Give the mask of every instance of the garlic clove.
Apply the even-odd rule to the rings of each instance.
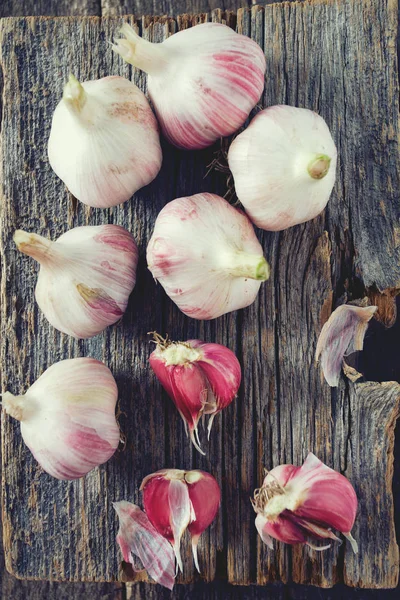
[[[173,548],[179,569],[183,572],[183,567],[180,549],[181,537],[192,519],[196,518],[189,496],[188,487],[183,481],[172,479],[170,482],[168,494],[168,500],[170,512],[170,521],[174,539],[173,544]]]
[[[238,34],[225,25],[214,23],[204,23],[174,34],[159,44],[153,44],[138,36],[128,24],[124,24],[121,30],[126,39],[118,39],[113,48],[124,60],[148,73],[148,90],[164,134],[171,143],[183,149],[200,149],[210,145],[220,138],[234,133],[244,123],[253,107],[257,104],[263,92],[266,62],[262,49],[248,37]]]
[[[51,167],[77,199],[90,206],[102,208],[111,207],[126,201],[139,189],[150,183],[157,175],[161,167],[162,157],[157,123],[145,96],[133,83],[122,77],[112,76],[93,81],[79,83],[75,77],[71,75],[65,87],[63,96],[54,113],[48,145],[48,156]]]
[[[189,497],[192,504],[195,517],[187,526],[192,538],[192,551],[195,565],[198,572],[200,572],[197,549],[199,539],[201,535],[209,526],[215,518],[219,509],[221,498],[221,494],[219,486],[214,477],[208,473],[198,470],[194,470],[185,473],[185,480],[188,486]]]
[[[215,194],[204,193],[177,199],[166,205],[158,215],[153,233],[147,248],[147,258],[148,266],[154,278],[160,282],[167,294],[187,316],[198,319],[214,319],[224,314],[250,305],[255,299],[262,282],[269,278],[269,267],[250,221],[243,213]]]
[[[197,450],[204,455],[201,449],[198,434],[198,423],[202,416],[209,414],[210,418],[208,426],[208,438],[210,434],[213,419],[218,413],[231,403],[237,393],[241,379],[241,370],[239,362],[233,352],[224,346],[217,344],[210,344],[197,340],[190,340],[186,342],[174,342],[153,333],[157,347],[150,357],[150,364],[159,380],[179,411],[185,424],[189,429],[190,439]]]
[[[316,352],[316,360],[318,361],[320,356],[323,373],[328,384],[332,387],[338,387],[339,380],[344,357],[354,352],[362,350],[365,334],[369,323],[377,309],[377,306],[360,307],[351,305],[342,305],[335,310],[323,327],[318,340]]]
[[[151,578],[157,583],[172,590],[175,582],[175,557],[171,546],[166,539],[160,535],[150,522],[146,514],[137,506],[125,501],[112,503],[119,518],[119,529],[117,537],[117,541],[120,546],[123,555],[123,559],[134,567],[132,554],[138,557]]]
[[[237,136],[229,148],[228,161],[234,180],[236,192],[250,219],[259,227],[266,230],[277,231],[311,220],[323,211],[328,201],[334,185],[336,173],[337,151],[329,129],[324,119],[314,112],[307,109],[280,105],[270,107],[258,113],[247,129]]]
[[[14,240],[19,250],[37,260],[41,265],[35,291],[36,301],[50,323],[58,330],[79,339],[92,337],[102,332],[106,327],[115,323],[122,317],[127,307],[129,296],[135,285],[138,256],[138,250],[133,236],[122,227],[114,225],[77,227],[65,233],[54,242],[36,234],[19,230],[15,232]]]
[[[120,438],[120,432],[115,416],[115,410],[118,394],[116,383],[110,371],[103,363],[91,358],[78,358],[64,360],[54,364],[45,371],[23,396],[15,396],[9,392],[3,393],[2,404],[5,412],[21,422],[21,433],[25,443],[44,470],[55,478],[63,480],[72,480],[82,477],[97,466],[106,462],[111,458],[118,446]]]

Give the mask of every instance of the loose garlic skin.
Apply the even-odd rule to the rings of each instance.
[[[74,196],[83,203],[93,207],[104,208],[115,206],[128,200],[136,191],[150,183],[157,175],[161,167],[162,155],[159,138],[158,125],[146,97],[135,84],[122,77],[112,76],[97,80],[80,83],[71,75],[65,87],[63,96],[54,113],[48,145],[48,154],[50,165]]]
[[[243,212],[235,208],[222,198],[214,194],[203,193],[188,197],[179,198],[167,204],[158,215],[153,233],[147,248],[147,258],[148,266],[154,278],[161,283],[167,294],[187,316],[198,319],[213,319],[232,311],[249,306],[255,300],[262,281],[268,280],[269,274],[269,266],[263,255],[263,250],[255,234],[252,224]]]
[[[267,108],[256,115],[246,130],[237,136],[231,144],[228,154],[228,161],[234,180],[236,192],[239,199],[253,223],[263,230],[280,231],[312,219],[323,211],[328,201],[335,182],[337,158],[337,151],[329,129],[323,118],[307,109],[278,105]]]
[[[265,54],[257,44],[246,36],[238,34],[228,27],[217,23],[205,23],[180,31],[158,44],[151,43],[143,39],[126,23],[120,31],[127,38],[117,40],[113,48],[127,62],[148,73],[148,91],[164,134],[171,143],[178,147],[189,150],[205,148],[221,137],[228,136],[239,129],[259,100],[263,91],[266,66]]]
[[[58,330],[79,339],[90,338],[102,332],[105,328],[121,319],[126,309],[129,297],[135,285],[138,256],[138,250],[133,236],[122,227],[115,225],[77,227],[65,233],[54,242],[36,234],[19,230],[15,232],[14,240],[19,250],[37,260],[41,265],[35,291],[36,301],[49,322]]]
[[[2,396],[2,405],[6,413],[21,422],[21,433],[25,443],[37,461],[48,474],[60,480],[73,480],[84,476],[95,467],[108,461],[117,449],[120,438],[120,432],[115,416],[115,411],[118,395],[116,383],[109,369],[101,362],[91,358],[78,358],[64,360],[54,364],[43,373],[24,395],[16,396],[6,391]]]

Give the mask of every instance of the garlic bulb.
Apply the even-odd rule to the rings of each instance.
[[[326,122],[316,113],[306,109],[280,105],[268,108],[257,114],[246,130],[236,137],[230,147],[228,155],[229,166],[233,175],[237,195],[251,220],[260,228],[273,231],[283,230],[314,218],[325,208],[333,188],[335,180],[337,153],[335,145]]]
[[[206,454],[201,450],[198,432],[198,424],[201,418],[206,415],[210,415],[208,423],[208,436],[209,438],[214,417],[231,403],[237,394],[241,380],[241,368],[238,360],[231,350],[220,344],[203,342],[199,340],[189,340],[185,342],[173,342],[154,333],[156,348],[149,357],[150,364],[160,382],[176,406],[189,432],[190,438],[194,446],[202,454]]]
[[[204,193],[188,197],[179,198],[167,204],[160,212],[156,220],[154,231],[147,248],[147,256],[148,266],[154,278],[160,282],[168,295],[186,315],[198,319],[213,319],[221,315],[250,305],[255,299],[262,282],[269,278],[269,267],[250,221],[243,212],[233,207],[221,197],[214,194]]]
[[[341,305],[333,312],[323,327],[318,340],[316,352],[316,362],[321,356],[321,364],[324,375],[327,382],[332,388],[338,386],[344,357],[349,355],[354,352],[362,350],[365,334],[368,327],[368,323],[372,318],[378,307],[376,306],[361,307],[352,305]]]
[[[146,98],[136,85],[122,77],[112,76],[80,84],[72,74],[65,86],[63,96],[54,113],[48,145],[48,155],[51,167],[77,199],[90,206],[102,208],[111,207],[126,201],[139,189],[148,184],[155,178],[161,167],[162,157],[157,123]]]
[[[21,433],[24,441],[37,461],[47,473],[60,480],[72,480],[82,477],[97,466],[109,460],[118,447],[120,436],[119,428],[115,416],[115,410],[118,394],[116,383],[110,371],[103,363],[91,358],[78,358],[64,360],[54,364],[43,373],[24,395],[16,396],[6,391],[2,396],[2,405],[6,413],[21,422]]]
[[[325,550],[331,545],[317,546],[311,540],[340,540],[331,530],[338,530],[348,539],[354,552],[358,551],[357,543],[350,533],[355,521],[357,509],[357,497],[351,483],[341,474],[328,467],[310,452],[301,468],[290,465],[281,465],[271,470],[265,478],[261,488],[255,490],[253,504],[256,514],[256,527],[261,538],[268,547],[273,548],[272,537],[288,544],[305,543],[315,550]]]
[[[88,338],[96,335],[121,318],[127,306],[129,296],[135,284],[138,258],[138,250],[132,235],[122,227],[114,225],[77,227],[67,232],[53,242],[39,235],[19,230],[15,232],[14,240],[19,250],[37,260],[41,264],[35,292],[37,303],[49,321],[55,328],[76,338]]]
[[[175,556],[171,545],[153,526],[145,513],[137,506],[126,501],[112,503],[119,518],[119,529],[117,538],[124,560],[132,565],[136,569],[133,555],[137,556],[150,577],[157,583],[172,590],[175,582]]]
[[[159,533],[170,542],[174,550],[179,568],[183,570],[180,548],[182,535],[187,528],[192,538],[192,551],[196,568],[200,573],[197,551],[197,547],[200,536],[216,517],[219,508],[221,496],[219,485],[212,475],[200,470],[187,471],[175,469],[163,469],[144,478],[140,488],[143,492],[143,502],[146,513],[150,521]]]
[[[164,134],[174,145],[186,149],[200,149],[210,145],[219,138],[234,133],[244,122],[263,93],[266,64],[264,53],[256,43],[247,37],[236,33],[227,26],[216,23],[203,23],[189,29],[180,31],[159,44],[153,44],[143,39],[126,23],[120,31],[127,38],[117,40],[113,48],[123,59],[148,73],[148,90]]]

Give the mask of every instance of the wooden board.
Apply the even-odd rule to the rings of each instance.
[[[41,472],[21,441],[18,423],[3,418],[3,514],[6,567],[20,578],[105,581],[117,579],[120,556],[114,542],[117,526],[110,502],[124,498],[139,502],[138,485],[144,475],[164,466],[205,468],[214,474],[222,485],[223,505],[218,519],[204,536],[199,551],[205,581],[222,576],[234,583],[290,581],[328,587],[339,581],[362,587],[394,587],[398,577],[398,550],[394,535],[392,491],[393,432],[400,396],[397,384],[354,384],[344,379],[338,391],[330,391],[312,362],[318,333],[339,298],[357,298],[374,286],[392,291],[399,287],[396,192],[398,188],[398,92],[396,54],[397,4],[390,0],[379,3],[343,0],[336,2],[275,5],[227,15],[227,22],[265,46],[268,66],[264,105],[283,102],[316,109],[328,120],[339,148],[338,182],[326,213],[311,222],[280,234],[259,233],[274,274],[250,308],[211,322],[196,322],[183,317],[146,270],[144,252],[157,213],[166,202],[178,196],[203,191],[224,192],[224,177],[215,173],[203,177],[215,149],[186,154],[164,145],[164,165],[158,180],[127,204],[108,211],[73,208],[70,197],[47,163],[46,146],[51,116],[61,93],[61,85],[71,68],[83,79],[112,74],[131,76],[144,89],[145,77],[121,63],[107,45],[122,19],[7,19],[2,22],[2,64],[4,75],[3,199],[1,217],[2,388],[18,393],[26,389],[49,364],[68,356],[94,356],[106,362],[115,374],[120,390],[121,425],[128,438],[127,449],[80,482],[58,482]],[[138,284],[123,322],[93,340],[77,342],[52,330],[32,301],[36,267],[13,248],[12,233],[18,226],[56,236],[76,224],[119,223],[131,228],[142,250]],[[359,494],[360,512],[356,526],[361,552],[354,558],[345,544],[318,555],[310,550],[277,546],[272,553],[257,538],[249,496],[261,481],[262,470],[283,462],[300,463],[309,450],[351,478]],[[195,454],[186,441],[180,418],[146,366],[150,348],[146,333],[155,329],[177,338],[198,337],[227,344],[239,354],[246,376],[238,399],[216,424],[206,459]],[[144,20],[143,35],[159,42],[167,35],[207,17]],[[196,578],[189,560],[185,565],[185,583]],[[212,18],[224,21],[225,15],[215,10]],[[366,515],[378,513],[380,518],[366,522]]]

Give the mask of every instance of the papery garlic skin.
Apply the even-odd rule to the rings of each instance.
[[[106,462],[111,458],[118,446],[120,438],[120,432],[115,416],[115,411],[118,395],[116,383],[109,369],[101,362],[91,358],[77,358],[64,360],[54,364],[44,372],[23,396],[15,396],[7,391],[2,396],[2,405],[6,413],[21,422],[21,433],[24,441],[42,468],[53,477],[62,480],[72,480],[82,477],[96,467]]]
[[[50,323],[58,330],[79,339],[90,338],[102,332],[105,328],[121,319],[127,307],[129,296],[135,286],[138,257],[138,248],[132,235],[122,227],[115,225],[77,227],[63,234],[54,242],[36,234],[19,230],[15,232],[14,240],[19,250],[37,260],[41,265],[35,291],[36,301]]]
[[[236,33],[229,27],[216,23],[203,23],[189,29],[180,31],[158,44],[151,43],[139,37],[127,23],[123,25],[121,32],[127,38],[118,40],[112,48],[128,62],[148,73],[148,90],[164,134],[171,143],[183,149],[199,149],[209,146],[219,138],[230,135],[239,129],[261,97],[264,87],[266,64],[264,53],[256,43],[247,37]]]
[[[321,365],[327,383],[332,387],[338,387],[344,357],[349,355],[354,352],[362,350],[364,339],[369,323],[376,311],[378,307],[376,306],[361,307],[353,305],[342,305],[335,310],[324,325],[322,329],[318,340],[316,352],[316,362],[321,358]]]
[[[192,537],[192,548],[196,568],[200,572],[197,553],[197,546],[200,535],[213,521],[218,511],[221,497],[219,486],[214,477],[208,473],[199,470],[187,471],[175,469],[163,469],[146,477],[143,481],[140,488],[143,492],[143,501],[146,514],[153,525],[162,536],[170,542],[174,550],[179,568],[182,572],[182,560],[180,552],[180,542],[184,531],[188,529]]]
[[[269,265],[263,256],[263,252],[250,221],[243,212],[233,207],[217,194],[203,193],[192,196],[175,199],[164,207],[157,217],[153,233],[147,248],[147,258],[148,266],[154,278],[160,282],[168,295],[187,316],[198,319],[214,319],[224,314],[250,305],[255,299],[262,282],[269,278]]]
[[[168,542],[153,526],[144,512],[137,506],[125,501],[112,503],[119,517],[119,528],[117,540],[125,561],[131,563],[135,569],[133,554],[139,558],[150,577],[157,583],[172,590],[174,585],[175,575],[175,556],[172,547]]]
[[[123,77],[111,76],[97,80],[80,83],[71,75],[69,81],[65,86],[63,98],[58,105],[54,113],[48,145],[48,156],[51,167],[77,199],[89,206],[103,208],[114,206],[126,201],[138,190],[151,182],[159,172],[163,160],[159,139],[158,125],[146,98],[136,85]]]
[[[277,231],[311,220],[323,211],[328,201],[335,182],[337,157],[337,151],[329,129],[323,118],[307,109],[279,105],[268,108],[258,113],[247,128],[234,139],[228,151],[228,161],[234,180],[237,195],[251,220],[261,229]]]
[[[350,542],[354,553],[358,551],[357,543],[351,535],[357,511],[357,496],[351,484],[344,476],[325,465],[314,454],[309,453],[302,467],[296,467],[292,465],[282,465],[271,470],[265,478],[262,487],[254,492],[253,508],[257,514],[256,526],[261,538],[272,549],[272,537],[288,544],[305,543],[317,550],[323,550],[330,546],[316,547],[310,540],[339,539],[331,530],[332,528],[341,532]]]
[[[189,340],[185,342],[173,342],[155,334],[156,348],[149,358],[150,364],[162,385],[175,404],[184,422],[188,426],[190,438],[194,446],[200,453],[204,454],[200,446],[198,431],[198,424],[202,416],[210,415],[208,430],[209,437],[214,417],[231,403],[237,394],[241,380],[241,369],[240,364],[233,352],[223,345],[203,342],[199,340]]]

